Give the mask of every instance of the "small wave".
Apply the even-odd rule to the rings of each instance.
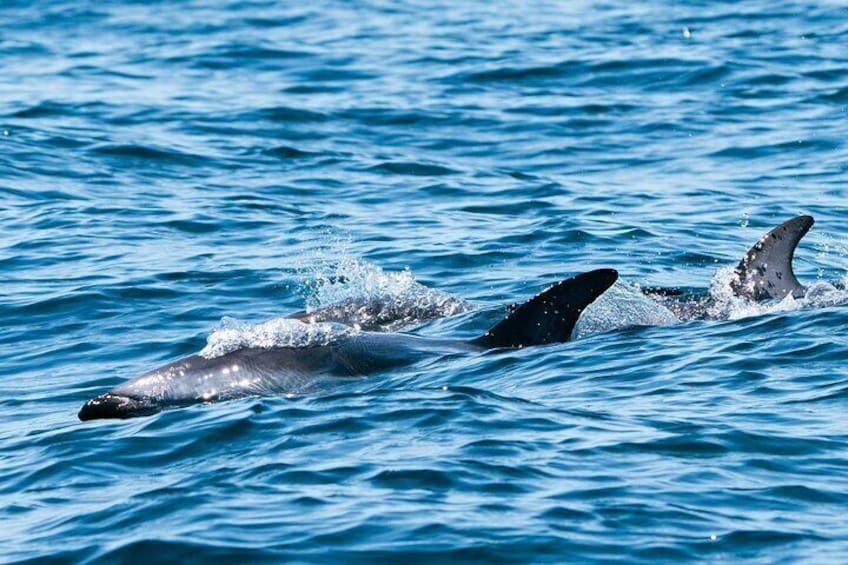
[[[252,113],[252,116],[273,122],[287,123],[292,122],[322,122],[327,120],[328,116],[323,113],[306,109],[286,106],[275,106],[258,110]]]
[[[175,150],[142,145],[130,144],[104,144],[92,148],[91,151],[96,154],[128,159],[135,159],[145,161],[152,161],[169,162],[192,165],[204,162],[206,158],[200,155],[182,152]]]
[[[41,118],[53,118],[60,116],[74,115],[87,107],[95,106],[97,104],[81,104],[77,105],[54,102],[47,100],[17,111],[9,115],[14,118],[24,118],[28,119]]]
[[[279,318],[257,324],[252,324],[226,317],[207,339],[207,346],[198,354],[207,358],[216,358],[240,349],[250,348],[269,349],[283,347],[297,348],[326,345],[343,337],[355,334],[358,330],[352,327],[334,323],[307,323],[287,318]]]
[[[183,53],[167,58],[168,64],[186,64],[194,68],[215,70],[232,68],[234,64],[251,64],[261,67],[263,63],[288,61],[308,58],[314,56],[312,52],[277,48],[270,46],[243,44],[231,44],[229,45],[220,45],[199,53]]]
[[[743,159],[747,160],[751,159],[766,158],[783,155],[789,152],[804,152],[817,154],[823,152],[833,151],[841,147],[841,141],[835,138],[819,138],[815,139],[793,140],[767,145],[748,146],[732,145],[711,153],[709,157],[722,158]]]
[[[248,45],[234,45],[220,51],[217,55],[224,59],[242,61],[245,59],[284,59],[305,58],[313,56],[313,53],[306,51],[282,49],[267,47]]]
[[[163,222],[159,225],[182,232],[192,234],[196,234],[213,233],[223,228],[222,224],[214,219],[203,215],[197,215],[193,217],[174,219]]]
[[[262,153],[267,156],[280,158],[281,159],[296,159],[320,156],[320,153],[303,150],[291,146],[283,145],[263,150]]]
[[[824,94],[819,95],[814,98],[814,101],[820,101],[836,103],[842,104],[848,101],[848,87],[843,87],[831,92]]]
[[[439,176],[457,174],[458,171],[439,165],[416,162],[409,162],[387,161],[371,167],[369,170],[376,172],[401,175],[420,176]]]
[[[517,82],[538,79],[550,79],[562,77],[581,65],[568,61],[556,64],[536,66],[518,67],[501,67],[456,75],[449,78],[458,79],[479,83],[502,82]]]

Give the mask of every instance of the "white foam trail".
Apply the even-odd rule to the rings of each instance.
[[[348,254],[344,241],[337,241],[330,251],[338,258],[328,258],[325,250],[319,251],[314,264],[302,272],[303,287],[306,291],[307,312],[343,306],[339,311],[346,323],[324,322],[306,322],[282,317],[256,324],[247,323],[231,318],[223,318],[221,324],[207,337],[207,344],[199,354],[208,358],[218,357],[243,348],[307,347],[325,345],[360,331],[359,326],[388,330],[464,312],[470,308],[466,302],[446,292],[429,288],[417,282],[409,269],[398,272],[387,272],[378,266]]]
[[[643,294],[639,287],[619,279],[612,287],[586,308],[578,320],[572,333],[574,339],[580,338],[593,334],[628,327],[666,325],[677,323],[679,319],[666,307],[658,302],[649,298]]]
[[[207,346],[198,354],[207,358],[216,358],[243,348],[256,348],[269,349],[279,347],[308,347],[328,344],[342,337],[355,334],[358,330],[347,325],[332,323],[308,323],[286,318],[279,318],[257,324],[251,324],[226,317],[222,319],[220,327],[215,329],[207,339]]]

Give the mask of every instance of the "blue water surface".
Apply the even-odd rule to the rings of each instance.
[[[843,280],[848,264],[845,217],[848,210],[848,9],[839,1],[659,2],[284,2],[232,0],[2,0],[0,24],[0,561],[162,561],[435,562],[728,561],[845,563],[848,558],[848,308],[842,303],[767,310],[730,319],[605,331],[555,346],[431,360],[330,386],[313,394],[245,399],[185,408],[127,421],[79,422],[76,413],[85,400],[160,364],[200,350],[225,315],[254,324],[327,300],[321,286],[339,272],[356,285],[405,270],[420,283],[468,300],[474,310],[413,329],[427,335],[471,337],[497,319],[495,306],[522,300],[557,280],[592,268],[613,267],[630,283],[708,289],[718,268],[734,265],[761,233],[801,212],[815,216],[816,226],[800,245],[795,270],[804,282]]]

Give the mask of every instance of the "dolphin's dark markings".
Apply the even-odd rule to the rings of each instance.
[[[601,269],[581,274],[557,283],[511,311],[508,316],[480,337],[470,341],[425,338],[409,334],[363,332],[346,336],[328,344],[296,348],[242,349],[214,358],[193,355],[161,367],[125,383],[85,403],[79,413],[79,419],[124,418],[153,414],[165,408],[258,395],[294,393],[307,389],[310,383],[321,377],[345,377],[366,375],[393,367],[407,365],[427,357],[479,351],[496,348],[512,348],[568,341],[578,318],[584,309],[608,289],[618,279],[617,271],[610,269]]]
[[[800,241],[808,232],[814,223],[814,219],[810,216],[802,215],[789,220],[778,226],[760,238],[748,251],[735,268],[731,289],[735,296],[753,301],[781,300],[790,294],[796,298],[802,298],[807,290],[796,278],[792,266],[795,250]],[[697,319],[708,318],[714,300],[707,292],[669,288],[651,287],[641,289],[645,293],[665,305],[681,319]]]
[[[735,295],[757,301],[772,299],[781,300],[790,294],[797,299],[805,296],[806,288],[799,283],[793,271],[792,262],[797,245],[815,223],[811,216],[800,216],[788,221],[775,228],[762,237],[746,254],[735,269],[736,279],[732,286]]]

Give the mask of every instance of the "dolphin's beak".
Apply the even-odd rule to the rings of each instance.
[[[152,414],[159,411],[148,404],[133,398],[112,393],[106,393],[86,402],[81,409],[78,414],[79,419],[83,421],[97,419],[118,418],[123,419],[138,416],[142,416]]]

